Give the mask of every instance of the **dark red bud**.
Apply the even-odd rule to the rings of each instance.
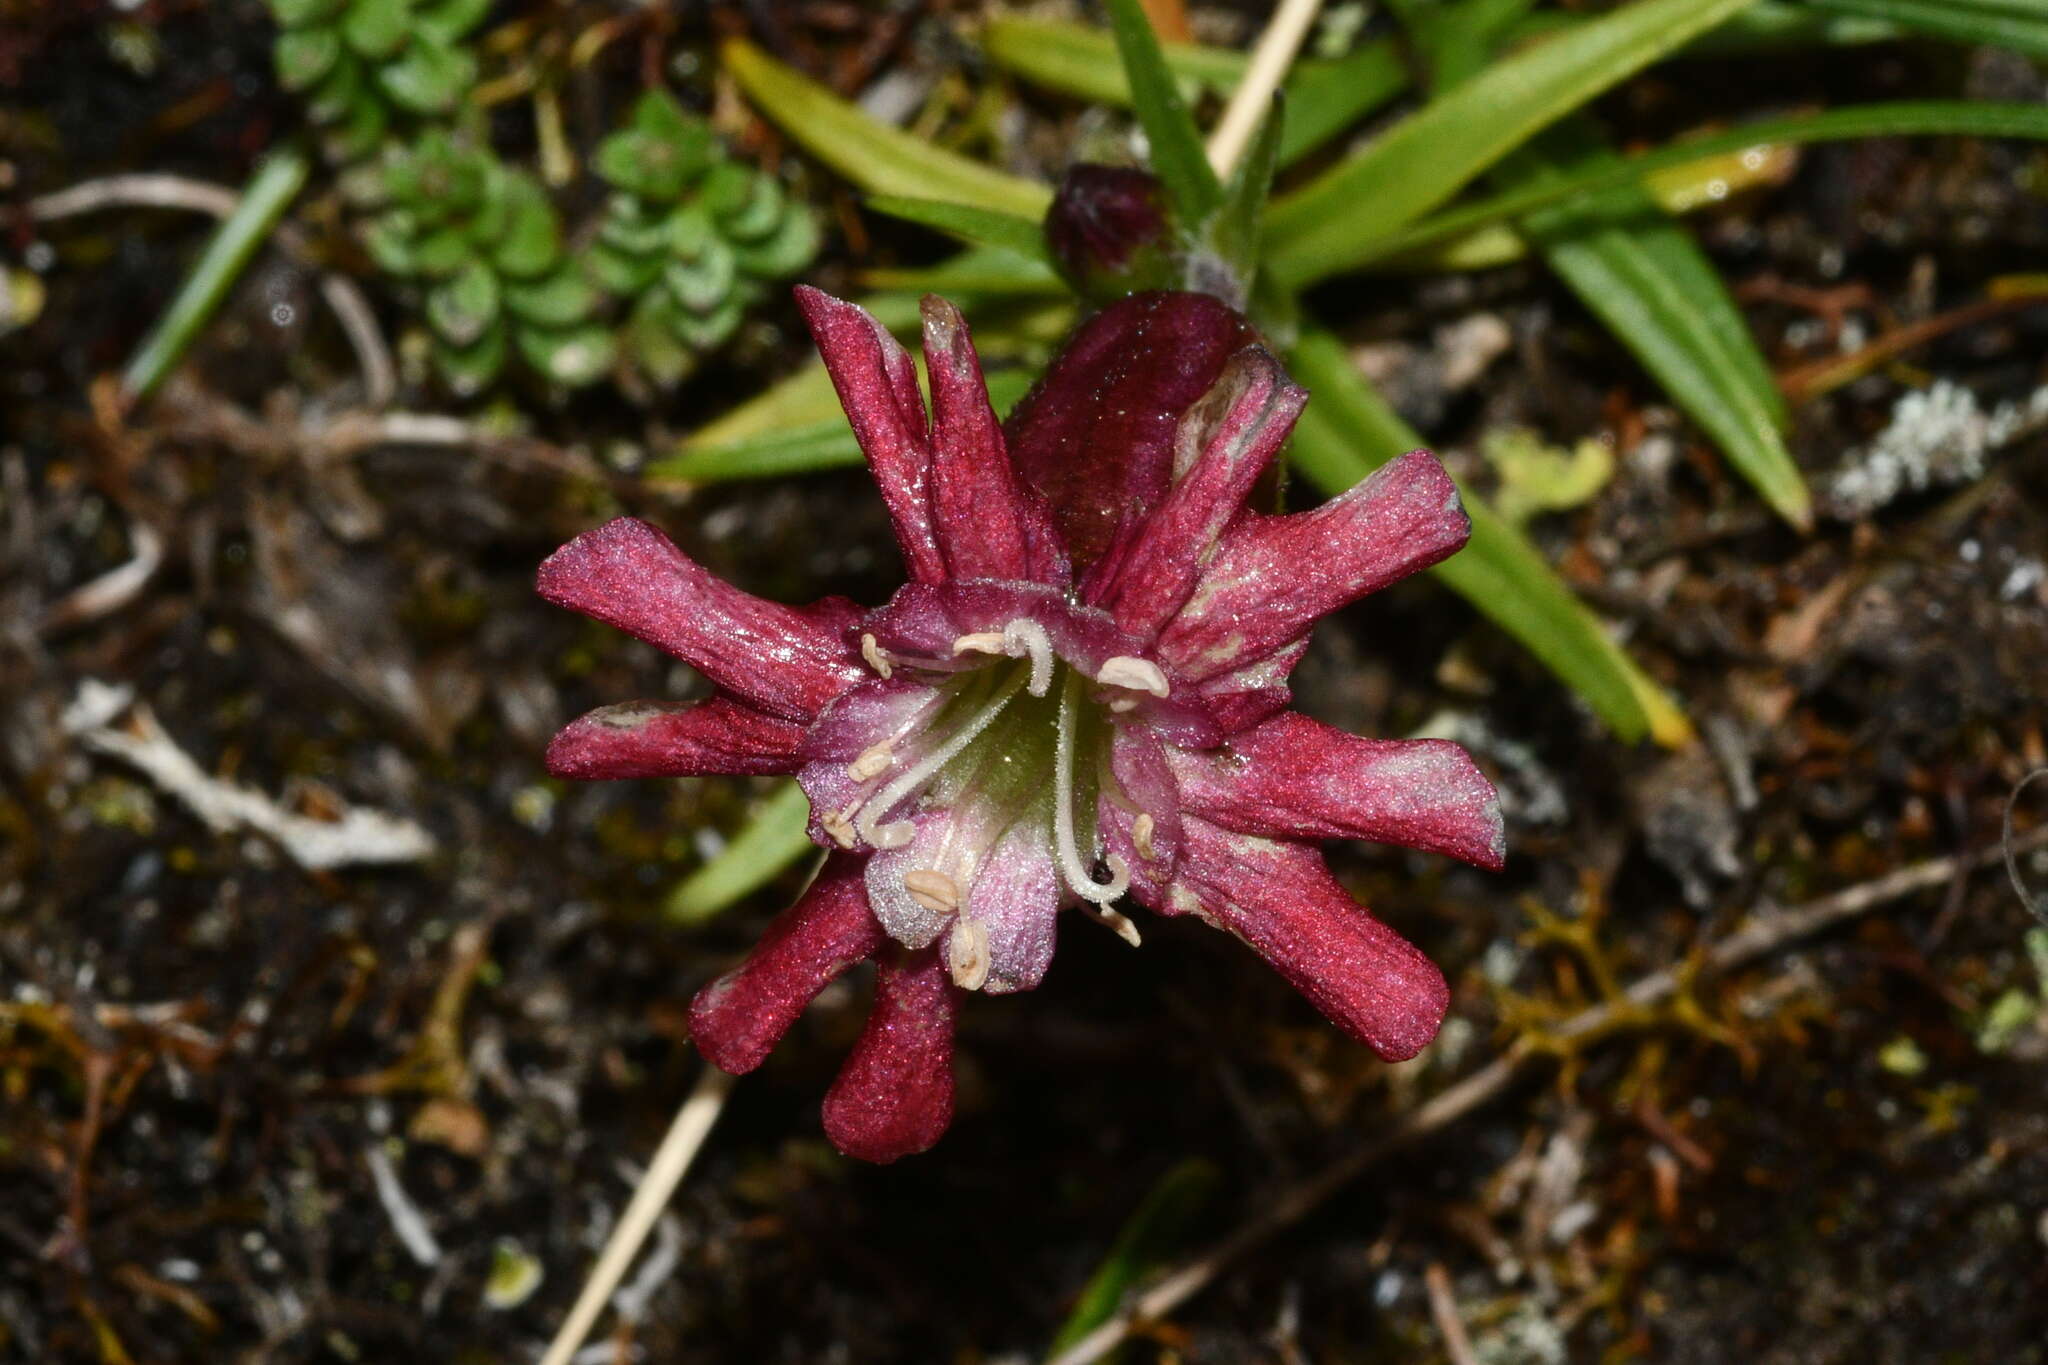
[[[1100,303],[1137,291],[1175,287],[1181,282],[1176,237],[1162,185],[1148,172],[1135,168],[1082,163],[1070,167],[1062,179],[1045,220],[1046,237],[1059,270],[1080,295]]]

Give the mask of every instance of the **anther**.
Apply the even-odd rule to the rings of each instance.
[[[851,818],[851,809],[841,812],[827,812],[819,816],[820,826],[828,836],[843,849],[852,849],[856,842],[855,833]]]
[[[871,746],[858,755],[852,763],[848,765],[847,773],[855,782],[866,782],[878,776],[889,768],[894,758],[891,741],[883,740]]]
[[[889,653],[878,645],[875,636],[871,633],[862,633],[861,638],[861,656],[882,679],[887,680],[892,676],[893,666],[893,658]]]
[[[1141,938],[1138,928],[1130,918],[1119,911],[1105,906],[1097,906],[1083,902],[1081,908],[1094,919],[1133,947],[1141,947]]]
[[[956,914],[960,908],[959,888],[950,876],[932,869],[918,868],[904,874],[904,885],[913,901],[923,908],[941,914]]]
[[[1154,861],[1157,856],[1153,838],[1156,828],[1156,820],[1148,813],[1140,813],[1133,822],[1131,830],[1132,842],[1140,857],[1148,861]]]
[[[1115,656],[1105,662],[1097,675],[1097,682],[1144,692],[1162,698],[1169,695],[1170,687],[1162,670],[1150,661],[1130,656]]]
[[[956,921],[946,944],[947,967],[955,987],[965,990],[979,990],[986,982],[990,968],[989,938],[985,926],[976,920],[962,919]]]
[[[960,636],[953,641],[951,653],[956,657],[964,653],[971,652],[999,655],[1005,652],[1004,635],[1000,632],[979,632]]]

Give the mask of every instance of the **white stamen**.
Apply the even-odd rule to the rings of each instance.
[[[978,990],[986,983],[991,963],[987,928],[977,920],[961,919],[955,923],[946,945],[947,967],[955,987],[965,990]]]
[[[852,849],[856,843],[855,835],[849,812],[827,812],[819,816],[820,826],[828,836],[843,849]]]
[[[1135,923],[1127,916],[1109,907],[1084,904],[1082,910],[1134,948],[1141,946],[1141,936]]]
[[[1150,661],[1130,656],[1115,656],[1106,661],[1097,675],[1097,681],[1109,685],[1147,692],[1161,698],[1168,696],[1170,689],[1167,679],[1160,668]]]
[[[1112,881],[1106,885],[1095,882],[1082,862],[1076,843],[1072,805],[1074,797],[1074,718],[1077,680],[1070,675],[1061,696],[1056,733],[1054,811],[1055,853],[1062,875],[1071,889],[1084,900],[1103,905],[1120,897],[1129,884],[1128,867],[1112,854],[1107,861],[1112,870]]]
[[[1154,861],[1157,855],[1153,840],[1157,821],[1148,813],[1140,813],[1133,822],[1131,832],[1133,844],[1140,857],[1148,861]]]
[[[907,872],[903,879],[905,888],[916,903],[923,908],[942,914],[956,914],[960,906],[959,888],[950,876],[932,869],[918,868]]]
[[[863,633],[861,637],[861,653],[864,660],[882,679],[887,680],[892,676],[894,658],[877,644],[875,636],[871,633]]]
[[[892,742],[885,739],[864,750],[847,768],[848,775],[857,782],[865,782],[878,776],[889,768],[894,759]]]
[[[1043,697],[1048,693],[1054,670],[1054,653],[1048,634],[1038,623],[1027,618],[1015,618],[1006,625],[1002,634],[1006,655],[1019,658],[1028,657],[1031,663],[1031,674],[1027,689],[1032,696]]]
[[[979,632],[960,636],[952,643],[952,654],[956,657],[969,651],[995,655],[1003,654],[1005,650],[1004,636],[999,632]]]
[[[992,699],[955,731],[943,744],[889,784],[862,808],[856,826],[862,837],[876,848],[902,847],[914,835],[914,829],[907,820],[878,828],[876,823],[898,803],[921,786],[992,724],[1024,684],[1026,676],[1021,672],[1005,684]]]

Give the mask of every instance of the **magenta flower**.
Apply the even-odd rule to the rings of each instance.
[[[590,779],[711,774],[796,774],[812,802],[811,838],[830,851],[815,882],[737,969],[704,989],[691,1005],[692,1034],[709,1062],[736,1074],[756,1067],[822,987],[862,959],[877,962],[877,998],[864,1032],[824,1102],[825,1131],[843,1153],[884,1162],[931,1147],[952,1118],[952,1019],[959,992],[1030,990],[1048,970],[1059,910],[1078,909],[1137,945],[1139,929],[1116,907],[1126,896],[1162,915],[1192,914],[1241,938],[1346,1031],[1389,1060],[1410,1058],[1434,1036],[1449,1000],[1443,974],[1419,951],[1356,904],[1325,868],[1318,840],[1362,837],[1500,866],[1503,830],[1493,787],[1454,743],[1359,739],[1289,711],[1285,681],[1320,616],[1455,552],[1470,530],[1451,480],[1426,451],[1396,459],[1349,493],[1307,513],[1266,516],[1243,506],[1306,400],[1228,306],[1192,292],[1130,295],[1082,326],[1005,428],[992,411],[965,324],[949,303],[926,299],[923,332],[933,406],[928,420],[910,356],[862,309],[802,288],[799,300],[887,504],[912,582],[872,612],[837,597],[799,608],[763,601],[715,579],[647,523],[622,517],[563,546],[539,570],[543,596],[636,635],[703,671],[719,693],[690,707],[643,702],[603,708],[564,728],[547,753],[554,774]]]

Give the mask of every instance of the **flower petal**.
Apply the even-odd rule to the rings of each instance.
[[[1248,347],[1233,356],[1210,391],[1182,419],[1178,433],[1173,485],[1153,512],[1119,540],[1092,570],[1082,590],[1083,599],[1110,611],[1122,629],[1150,640],[1184,603],[1225,528],[1238,516],[1256,480],[1278,453],[1306,401],[1307,392],[1290,382],[1278,362],[1261,347]]]
[[[1006,425],[1009,453],[1022,479],[1046,498],[1076,564],[1091,562],[1107,550],[1119,525],[1137,522],[1165,493],[1171,478],[1175,432],[1182,414],[1213,385],[1229,357],[1257,338],[1244,318],[1211,295],[1180,292],[1134,294],[1111,305],[1079,328],[1064,346],[1037,387],[1019,404]]]
[[[932,394],[930,501],[934,531],[951,578],[1019,579],[1063,584],[1069,574],[1064,551],[1043,498],[1020,482],[1012,466],[965,321],[953,305],[934,295],[922,300],[923,343]]]
[[[837,597],[801,608],[765,601],[723,582],[689,558],[658,530],[637,518],[622,517],[579,536],[555,552],[539,567],[538,589],[543,598],[628,632],[695,666],[722,689],[768,713],[807,723],[827,701],[866,675],[845,634],[858,619],[859,608]]]
[[[1497,792],[1461,746],[1446,740],[1385,741],[1357,737],[1294,713],[1285,713],[1232,737],[1227,752],[1190,753],[1172,749],[1169,756],[1185,809],[1226,828],[1263,836],[1297,839],[1355,838],[1448,854],[1496,871],[1503,865],[1505,845]]]
[[[1443,559],[1465,544],[1470,529],[1455,486],[1434,455],[1419,450],[1387,463],[1350,491],[1312,511],[1277,517],[1248,514],[1227,532],[1184,607],[1160,637],[1159,653],[1187,676],[1200,681],[1245,666],[1300,638],[1319,618],[1350,602]]]
[[[1285,682],[1309,647],[1310,639],[1306,633],[1292,643],[1234,671],[1208,679],[1197,687],[1197,694],[1219,728],[1227,735],[1247,729],[1290,706],[1293,694]]]
[[[835,1148],[848,1156],[883,1164],[929,1149],[943,1134],[952,1119],[954,1084],[952,1065],[954,1003],[953,989],[937,948],[914,952],[895,952],[880,959],[874,1005],[864,1030],[825,1099],[822,1123]]]
[[[932,522],[928,488],[932,455],[925,410],[912,358],[881,324],[863,309],[807,286],[796,286],[794,293],[888,509],[911,579],[936,583],[947,576]]]
[[[981,989],[992,995],[1033,989],[1041,982],[1053,956],[1061,889],[1057,868],[1049,851],[1050,837],[1042,822],[1026,819],[1010,827],[983,859],[969,893],[962,920],[977,925],[986,936],[988,971]]]
[[[1097,802],[1097,830],[1106,852],[1120,858],[1130,873],[1130,894],[1144,905],[1171,913],[1168,894],[1182,839],[1180,804],[1175,783],[1167,763],[1166,748],[1147,726],[1118,726],[1113,737],[1109,764],[1115,787],[1106,784]]]
[[[731,698],[717,697],[692,705],[637,701],[597,708],[567,725],[551,740],[546,757],[547,770],[556,777],[589,780],[705,775],[782,775],[796,772],[803,762],[800,752],[807,730],[802,724],[764,713]]]
[[[1329,873],[1318,850],[1310,845],[1237,834],[1190,815],[1183,820],[1185,840],[1174,898],[1177,908],[1194,911],[1247,943],[1338,1026],[1390,1061],[1414,1057],[1435,1035],[1449,1003],[1449,990],[1441,972],[1423,953],[1356,903]]]
[[[835,853],[803,896],[774,920],[749,956],[738,968],[701,989],[691,1003],[689,1015],[692,1039],[710,1063],[732,1074],[742,1074],[758,1066],[822,988],[853,965],[878,953],[887,941],[866,903],[859,857]]]

